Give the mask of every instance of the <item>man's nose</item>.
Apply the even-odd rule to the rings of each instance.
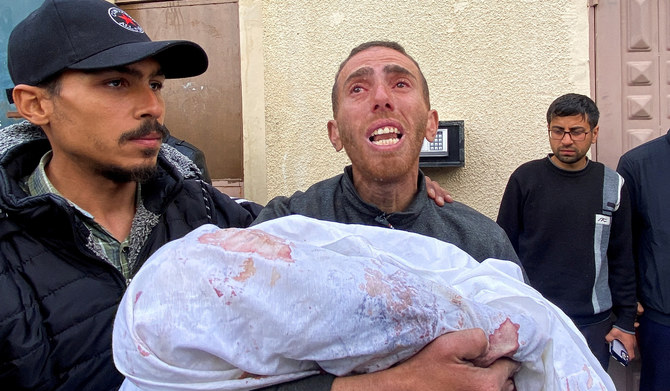
[[[137,116],[141,118],[160,118],[163,114],[165,109],[163,100],[159,93],[151,88],[142,88],[138,93],[137,100],[138,98],[138,103]]]
[[[569,145],[573,143],[573,141],[570,132],[565,132],[562,139],[561,140],[562,144]]]
[[[390,91],[386,85],[380,84],[375,88],[373,97],[374,101],[374,111],[383,110],[394,110],[394,105],[392,101]]]

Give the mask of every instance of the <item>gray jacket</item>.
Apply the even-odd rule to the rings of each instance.
[[[473,209],[459,202],[448,203],[441,207],[436,205],[426,194],[425,179],[423,173],[419,172],[417,194],[411,204],[405,211],[386,214],[375,206],[365,202],[358,196],[351,178],[351,166],[345,168],[345,173],[317,183],[304,192],[296,192],[290,197],[277,197],[270,201],[256,219],[253,224],[291,214],[298,214],[323,220],[345,223],[384,226],[430,236],[455,245],[465,251],[480,262],[487,258],[494,258],[513,261],[519,265],[519,259],[506,234],[494,221]]]

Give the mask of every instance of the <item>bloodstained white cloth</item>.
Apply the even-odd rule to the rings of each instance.
[[[523,364],[515,379],[517,390],[615,390],[612,381],[589,350],[583,338],[567,316],[522,281],[520,268],[511,262],[492,259],[479,263],[457,247],[430,237],[385,228],[331,223],[298,216],[288,216],[245,229],[221,229],[208,224],[161,248],[145,263],[130,285],[120,305],[114,327],[113,349],[116,366],[127,377],[122,390],[247,390],[309,376],[323,370],[338,375],[382,370],[411,356],[436,337],[448,332],[477,327],[489,334],[490,358],[507,355]]]

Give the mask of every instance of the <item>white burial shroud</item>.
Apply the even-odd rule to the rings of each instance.
[[[506,354],[523,364],[514,381],[519,391],[558,390],[616,390],[569,317],[522,281],[520,269],[512,262],[490,259],[480,264],[456,246],[428,237],[391,229],[320,221],[300,216],[288,216],[245,229],[220,229],[211,225],[202,226],[181,239],[168,243],[153,255],[134,278],[121,302],[115,322],[113,343],[115,364],[126,377],[123,390],[247,390],[309,376],[323,370],[339,376],[381,370],[403,361],[444,332],[481,327],[489,337],[491,356]]]

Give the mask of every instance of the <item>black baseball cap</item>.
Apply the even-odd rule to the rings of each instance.
[[[46,0],[43,4],[15,27],[9,37],[7,59],[10,76],[15,84],[37,85],[67,69],[78,70],[92,70],[110,68],[126,65],[151,57],[158,61],[166,78],[178,78],[196,76],[203,73],[208,68],[208,59],[204,50],[196,43],[182,40],[152,41],[137,22],[124,11],[106,0]]]

